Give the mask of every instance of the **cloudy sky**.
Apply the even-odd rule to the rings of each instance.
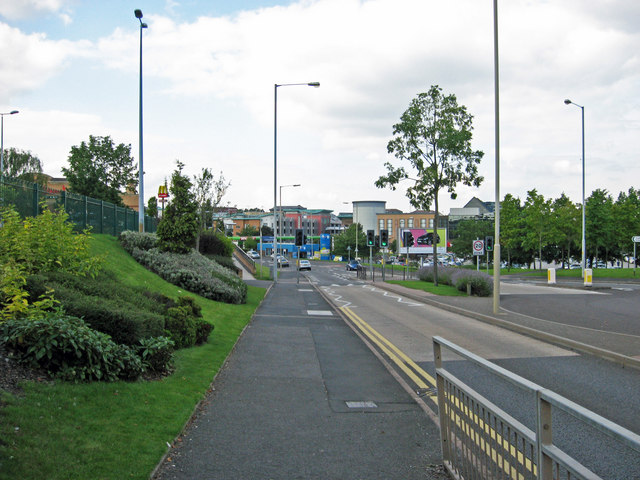
[[[495,195],[493,13],[491,0],[246,0],[109,0],[0,0],[0,111],[20,110],[20,114],[4,118],[4,145],[30,151],[41,159],[46,173],[59,177],[71,147],[93,135],[110,136],[118,143],[130,144],[138,162],[139,24],[132,10],[139,7],[149,28],[144,30],[144,160],[146,200],[169,178],[178,158],[191,176],[207,166],[232,182],[224,203],[244,207],[273,207],[274,83],[321,82],[321,88],[295,86],[278,88],[278,185],[302,184],[301,188],[282,188],[283,203],[350,212],[353,200],[387,200],[387,207],[411,210],[403,191],[378,190],[373,184],[391,158],[385,150],[394,126],[413,97],[436,84],[459,100],[474,117],[473,148],[486,152],[480,170],[485,180],[480,188],[459,187],[457,201],[441,194],[440,212],[461,206],[474,196],[493,202]],[[553,199],[564,192],[576,202],[581,201],[581,109],[562,103],[566,97],[585,107],[586,161],[586,189],[605,188],[615,196],[631,187],[640,188],[640,2],[629,0],[509,0],[499,3],[500,42],[501,194],[511,193],[523,199],[531,188]]]

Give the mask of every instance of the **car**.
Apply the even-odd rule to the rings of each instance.
[[[300,259],[298,265],[298,270],[311,270],[311,266],[310,261],[305,259]]]
[[[277,260],[280,267],[289,267],[289,262],[286,257],[279,255]]]
[[[257,252],[253,250],[251,250],[247,252],[247,254],[250,258],[255,259],[260,259],[260,254]]]
[[[419,245],[433,245],[433,232],[428,232],[416,238],[416,244]],[[440,238],[439,235],[436,235],[436,244],[440,242]]]
[[[361,264],[356,260],[351,260],[346,266],[346,270],[349,271],[357,271],[361,268]]]

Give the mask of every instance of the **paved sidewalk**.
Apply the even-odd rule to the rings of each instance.
[[[194,418],[159,469],[154,479],[404,479],[448,479],[435,465],[442,463],[437,427],[350,328],[332,309],[313,287],[305,283],[296,284],[294,274],[282,272],[279,282],[272,287],[213,384],[213,388],[202,403]]]

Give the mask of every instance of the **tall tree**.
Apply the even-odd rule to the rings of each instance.
[[[627,193],[623,192],[620,193],[616,202],[614,205],[613,214],[617,232],[617,245],[623,259],[626,255],[628,261],[634,252],[632,237],[640,235],[640,191],[630,187]],[[629,260],[627,266],[630,267]]]
[[[68,158],[69,168],[61,168],[69,183],[71,192],[106,201],[122,206],[121,194],[128,188],[134,189],[138,186],[137,173],[131,153],[131,145],[120,144],[116,145],[109,136],[103,137],[90,135],[88,143],[83,141],[79,146],[72,146]]]
[[[146,212],[146,214],[150,217],[154,218],[158,218],[158,206],[157,199],[154,195],[153,197],[149,198],[147,205]]]
[[[494,227],[494,222],[490,220],[483,220],[467,219],[460,221],[456,227],[451,239],[452,247],[452,252],[459,257],[467,259],[473,256],[473,241],[477,239],[485,239],[485,237],[493,235]]]
[[[40,159],[29,151],[18,150],[14,148],[4,149],[4,171],[0,172],[3,176],[11,178],[17,178],[24,180],[41,184],[45,184],[45,178],[42,173],[42,165]]]
[[[516,251],[520,249],[521,245],[523,230],[523,219],[521,202],[519,198],[515,197],[507,193],[501,203],[500,214],[500,239],[501,247],[505,249],[507,254],[507,261],[510,268]]]
[[[543,195],[537,193],[536,189],[530,190],[524,204],[523,213],[523,218],[525,227],[522,244],[525,249],[531,251],[537,251],[537,255],[539,260],[539,267],[541,270],[542,256],[542,248],[550,241],[551,235],[550,219],[551,217],[551,200],[546,200]]]
[[[366,239],[366,235],[361,224],[357,223],[351,225],[341,233],[334,237],[334,243],[332,251],[333,254],[341,256],[346,256],[350,254],[352,258],[355,256],[356,244],[357,240],[358,251],[368,251]]]
[[[608,260],[609,254],[612,251],[617,252],[616,230],[613,214],[613,200],[606,189],[595,189],[586,201],[586,233],[587,253],[590,258],[595,258]]]
[[[400,160],[409,162],[409,168],[397,167],[388,162],[384,163],[388,173],[380,177],[374,184],[379,188],[388,187],[395,190],[399,182],[405,179],[415,180],[415,184],[407,189],[406,194],[412,206],[421,210],[428,210],[433,202],[435,211],[434,228],[435,237],[439,223],[438,198],[440,190],[446,189],[453,199],[456,198],[455,188],[459,182],[469,186],[479,186],[483,179],[478,173],[478,166],[484,154],[480,151],[474,151],[471,146],[473,116],[468,113],[465,106],[458,105],[455,95],[443,95],[441,88],[436,85],[431,87],[427,93],[420,93],[411,102],[408,108],[402,115],[399,123],[393,126],[393,138],[387,145],[388,152]],[[437,262],[434,262],[434,284],[438,285]],[[437,248],[434,244],[434,260]]]
[[[199,250],[199,242],[200,236],[205,229],[207,224],[207,220],[212,221],[212,216],[214,211],[220,204],[230,184],[226,181],[221,171],[217,180],[208,168],[203,168],[201,174],[193,177],[195,190],[195,200],[198,206],[199,222],[199,229],[196,241],[196,250]]]
[[[163,212],[163,216],[157,227],[158,245],[161,250],[179,253],[187,253],[194,247],[199,230],[198,207],[189,177],[182,174],[184,166],[181,162],[177,161],[177,167],[171,178],[170,191],[172,199]]]
[[[570,261],[572,250],[579,249],[581,234],[581,209],[575,204],[563,193],[560,197],[553,201],[551,206],[552,210],[551,221],[551,235],[552,241],[559,249],[561,261],[564,267],[565,260]]]

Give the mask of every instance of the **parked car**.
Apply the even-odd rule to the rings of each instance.
[[[360,269],[361,268],[361,264],[356,260],[351,260],[346,266],[346,270],[349,271],[356,271]]]
[[[260,259],[260,254],[257,252],[253,250],[251,250],[247,252],[247,254],[250,258],[255,259]]]
[[[299,259],[298,270],[311,270],[311,266],[310,261],[305,259],[301,259],[300,261]]]

